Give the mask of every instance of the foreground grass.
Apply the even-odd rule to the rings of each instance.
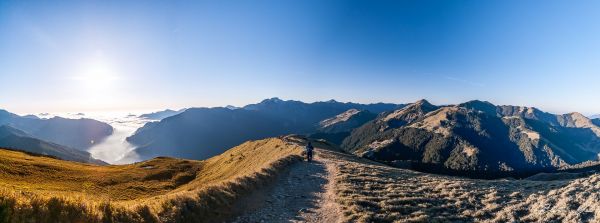
[[[437,175],[390,167],[341,153],[325,150],[318,155],[335,162],[337,168],[336,183],[337,202],[341,205],[346,222],[600,222],[600,175],[596,174],[583,178],[571,180],[562,180],[540,181],[507,179],[499,180],[479,180]]]
[[[48,157],[34,156],[19,152],[0,149],[0,222],[212,222],[219,219],[225,219],[231,215],[229,211],[231,206],[236,199],[252,190],[265,184],[275,177],[277,170],[299,159],[301,148],[286,139],[271,139],[247,142],[220,155],[204,161],[197,161],[168,158],[158,158],[148,161],[129,165],[109,166],[97,166],[53,159]]]

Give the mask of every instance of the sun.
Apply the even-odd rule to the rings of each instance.
[[[89,68],[89,71],[82,76],[84,82],[85,82],[89,85],[97,87],[105,86],[111,82],[114,78],[114,74],[113,73],[109,68],[108,66],[101,64],[95,64]]]
[[[78,104],[83,107],[89,107],[89,109],[96,109],[114,104],[116,101],[120,100],[119,91],[120,76],[117,68],[110,58],[111,57],[98,56],[92,57],[85,61],[81,62],[77,68],[77,72],[72,77],[71,88],[75,93],[69,96],[71,101]]]
[[[118,77],[116,73],[110,64],[102,60],[96,60],[89,63],[82,69],[83,71],[76,78],[83,86],[89,90],[106,90]]]

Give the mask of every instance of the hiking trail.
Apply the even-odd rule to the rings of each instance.
[[[232,221],[237,223],[254,222],[332,222],[331,223],[339,222],[341,214],[341,210],[339,206],[335,201],[335,182],[334,177],[337,170],[334,162],[318,155],[324,151],[317,148],[313,162],[302,161],[294,164],[281,174],[272,185],[256,192],[238,202],[237,209],[243,209],[244,211],[241,215]]]

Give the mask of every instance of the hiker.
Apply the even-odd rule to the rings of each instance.
[[[311,143],[312,142],[308,142],[308,143],[305,148],[306,158],[307,156],[307,161],[310,162],[312,160],[313,156],[313,152],[314,148]]]

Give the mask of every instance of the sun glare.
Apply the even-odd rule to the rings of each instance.
[[[113,81],[117,79],[116,73],[109,63],[101,60],[96,60],[86,65],[82,70],[83,70],[80,75],[75,78],[82,83],[86,88],[90,89],[105,90],[105,88],[109,87]]]
[[[101,54],[91,58],[86,61],[81,63],[77,70],[77,72],[72,78],[73,81],[71,86],[77,93],[76,95],[72,95],[72,102],[80,105],[80,106],[92,109],[113,104],[118,97],[118,86],[120,77],[117,67],[105,56]]]

